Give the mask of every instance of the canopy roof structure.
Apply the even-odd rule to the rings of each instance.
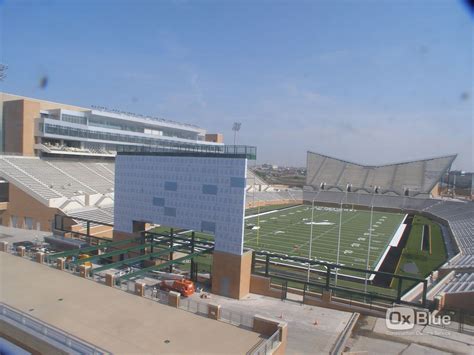
[[[380,165],[366,165],[355,163],[313,152],[307,151],[307,171],[306,184],[316,189],[372,193],[375,192],[385,194],[411,196],[427,196],[441,178],[450,168],[457,155],[450,155],[413,161]]]

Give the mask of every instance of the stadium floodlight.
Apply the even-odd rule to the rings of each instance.
[[[234,132],[234,147],[236,144],[236,135],[239,130],[240,132],[241,124],[240,122],[234,122],[233,125],[232,129]]]

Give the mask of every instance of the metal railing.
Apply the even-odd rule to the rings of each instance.
[[[248,329],[253,330],[254,317],[252,315],[237,311],[226,309],[221,307],[220,316],[217,320],[239,327]],[[183,310],[206,317],[208,317],[209,309],[208,303],[202,302],[197,301],[191,298],[180,298],[179,309]]]
[[[436,317],[445,316],[449,316],[450,322],[446,325],[439,323],[433,322],[430,326],[444,329],[448,331],[453,331],[455,332],[468,334],[474,336],[474,312],[463,309],[448,308],[446,307],[440,312],[436,314]]]
[[[277,347],[280,343],[280,331],[278,328],[269,338],[259,344],[256,348],[252,349],[248,352],[247,351],[247,355],[263,355],[272,354],[273,352]]]
[[[154,286],[150,286],[146,285],[144,293],[144,297],[145,297],[154,301],[167,305],[169,304],[169,293],[165,291],[159,289],[158,287]]]
[[[183,310],[184,310],[200,315],[207,317],[208,315],[209,307],[207,303],[199,302],[189,298],[182,298],[180,299],[179,308]]]
[[[234,311],[226,309],[221,309],[220,320],[236,326],[238,326],[249,329],[253,329],[254,317],[248,314],[242,313],[243,312]]]
[[[54,347],[60,347],[64,349],[69,353],[78,354],[108,354],[110,353],[65,331],[54,327],[42,321],[3,303],[0,303],[0,319],[10,324],[15,327],[26,331],[34,336],[39,336]]]

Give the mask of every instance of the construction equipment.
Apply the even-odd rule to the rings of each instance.
[[[85,259],[90,258],[90,255],[88,254],[79,254],[79,259]],[[89,261],[87,261],[83,264],[87,267],[92,267],[92,263]]]
[[[187,297],[191,295],[195,292],[195,288],[194,283],[190,280],[182,279],[184,280],[162,280],[160,284],[160,288],[163,290],[168,291],[174,291],[178,292],[183,296]]]

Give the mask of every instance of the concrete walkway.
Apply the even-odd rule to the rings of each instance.
[[[282,301],[278,299],[252,294],[242,300],[236,300],[212,294],[210,299],[200,299],[198,293],[191,297],[202,302],[208,302],[220,304],[224,308],[230,310],[249,314],[253,315],[257,314],[277,319],[280,319],[288,323],[288,333],[287,354],[327,354],[337,339],[349,320],[352,313],[305,305],[292,301]]]
[[[435,355],[452,354],[472,354],[474,350],[473,345],[474,337],[470,335],[460,333],[450,330],[428,326],[430,327],[415,326],[414,330],[398,331],[388,329],[385,324],[385,319],[365,316],[362,316],[354,329],[351,337],[346,344],[346,350],[356,353],[361,352],[368,354],[385,354],[389,355],[401,354],[405,355],[414,354],[431,354]]]

